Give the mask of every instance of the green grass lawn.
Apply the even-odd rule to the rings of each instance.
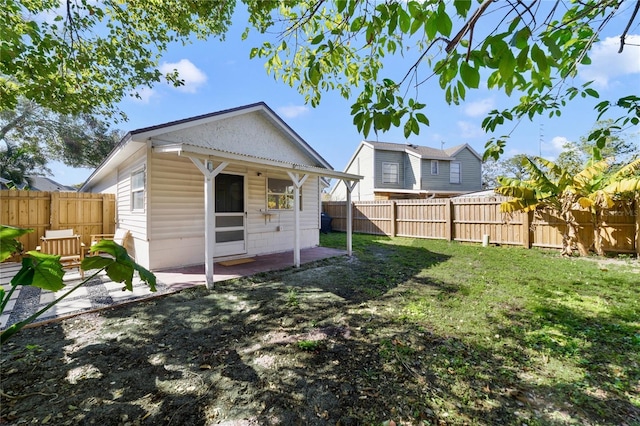
[[[363,309],[373,311],[395,326],[386,338],[381,336],[379,354],[393,360],[404,370],[429,380],[429,388],[441,390],[426,396],[428,405],[449,416],[453,423],[468,421],[468,406],[476,412],[491,408],[496,393],[513,398],[515,410],[522,411],[522,424],[640,424],[640,269],[636,260],[612,262],[559,257],[559,252],[515,247],[489,247],[445,241],[354,235],[353,244],[357,262],[347,279],[354,291],[362,293]],[[321,235],[321,246],[345,248],[345,233]],[[432,348],[425,348],[425,338],[417,339],[416,335],[433,337]]]

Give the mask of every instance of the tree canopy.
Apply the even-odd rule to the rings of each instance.
[[[48,173],[47,163],[52,160],[57,160],[73,167],[97,167],[121,139],[121,132],[113,129],[105,122],[90,114],[68,115],[53,112],[21,97],[15,109],[0,111],[0,176],[11,180],[16,184],[25,183],[29,174]]]
[[[638,47],[627,44],[628,33],[639,18],[640,1],[596,0],[547,2],[542,0],[520,1],[465,0],[387,1],[363,0],[261,0],[196,1],[167,0],[160,2],[103,0],[58,1],[7,0],[0,18],[0,31],[3,35],[0,54],[0,110],[15,108],[21,96],[62,114],[101,113],[114,116],[119,100],[140,88],[165,80],[180,85],[178,73],[161,74],[157,63],[172,43],[185,43],[194,38],[224,37],[238,1],[247,5],[250,20],[244,36],[253,31],[270,35],[270,40],[250,49],[250,56],[264,60],[268,73],[298,90],[313,107],[319,103],[325,91],[336,91],[351,102],[354,125],[365,135],[401,126],[408,137],[429,124],[428,100],[434,95],[423,89],[427,81],[436,80],[448,104],[463,103],[469,91],[483,87],[515,96],[512,105],[491,112],[483,122],[483,130],[493,134],[500,125],[543,114],[558,115],[575,97],[592,98],[594,110],[604,117],[620,108],[619,117],[614,117],[611,130],[618,131],[640,123],[640,98],[633,92],[619,99],[603,100],[589,83],[577,84],[573,81],[579,65],[589,66],[589,52],[607,27],[617,25],[615,32],[620,35],[620,50]],[[498,157],[503,151],[508,135],[489,140],[485,157]],[[391,57],[404,58],[406,67],[399,72],[386,68]],[[603,147],[607,135],[595,131],[588,138]]]
[[[354,100],[351,111],[354,123],[365,136],[372,131],[383,131],[402,125],[405,136],[419,133],[421,126],[429,124],[427,103],[432,94],[421,89],[428,80],[437,80],[447,102],[454,105],[464,101],[468,91],[482,86],[519,97],[509,108],[491,111],[481,125],[487,133],[506,123],[543,114],[559,116],[571,100],[577,97],[594,98],[594,109],[602,116],[615,107],[623,110],[613,123],[614,131],[637,125],[640,120],[640,99],[633,90],[627,97],[611,100],[599,100],[599,93],[588,83],[576,86],[573,81],[579,66],[590,64],[589,53],[602,32],[619,14],[624,17],[622,27],[614,29],[620,34],[620,50],[637,47],[626,45],[626,35],[637,18],[640,2],[625,2],[621,0],[592,0],[576,2],[512,1],[507,2],[455,0],[451,3],[443,1],[397,1],[381,2],[357,0],[287,2],[276,9],[275,2],[250,1],[254,21],[262,32],[276,31],[280,36],[277,42],[267,42],[252,50],[252,56],[265,59],[268,72],[303,93],[312,106],[320,103],[324,91],[337,90],[345,98]],[[509,135],[489,140],[485,157],[499,158]],[[399,76],[385,69],[388,57],[403,57],[408,65]],[[606,136],[595,131],[588,137],[603,147]]]
[[[164,0],[159,2],[142,0],[106,0],[98,2],[86,0],[5,0],[0,15],[0,32],[2,39],[0,46],[0,111],[15,109],[22,97],[34,102],[43,107],[62,114],[104,114],[111,117],[120,112],[116,106],[124,96],[134,95],[139,87],[152,85],[165,79],[177,85],[181,83],[176,72],[163,75],[158,68],[158,62],[171,43],[187,43],[191,37],[205,38],[225,34],[236,2],[230,1],[196,1]]]

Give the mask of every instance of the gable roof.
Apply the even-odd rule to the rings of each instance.
[[[364,140],[362,143],[367,144],[377,150],[381,150],[401,152],[417,156],[423,159],[453,160],[459,152],[466,148],[479,159],[481,159],[481,157],[472,147],[465,143],[446,149],[439,149],[426,146],[411,144],[405,144],[385,142],[369,141]]]
[[[49,192],[75,192],[78,190],[73,187],[61,184],[47,177],[35,175],[29,175],[27,176],[30,181],[29,187],[33,190]]]
[[[116,168],[126,158],[149,141],[151,141],[154,148],[166,152],[192,152],[207,155],[207,153],[246,159],[253,162],[259,162],[265,159],[254,155],[222,149],[216,149],[198,141],[177,142],[177,143],[159,140],[159,136],[199,126],[204,126],[222,120],[253,113],[257,113],[269,123],[273,125],[278,133],[288,140],[295,147],[314,164],[310,166],[291,164],[291,168],[298,166],[321,170],[333,171],[332,166],[316,151],[305,141],[269,107],[263,102],[251,104],[156,125],[142,128],[128,132],[102,163],[89,177],[82,186],[81,190]],[[284,163],[283,167],[288,167]]]

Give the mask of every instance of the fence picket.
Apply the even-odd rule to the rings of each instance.
[[[73,228],[76,233],[82,236],[82,242],[88,247],[90,243],[90,234],[115,233],[115,194],[98,194],[67,192],[50,192],[3,190],[0,193],[0,223],[9,226],[34,229],[34,232],[25,235],[20,240],[26,251],[35,249],[46,230],[66,229]]]
[[[441,239],[482,243],[483,235],[488,234],[492,244],[513,245],[521,245],[525,247],[562,248],[563,223],[546,210],[529,213],[518,212],[507,214],[500,212],[500,204],[509,198],[500,196],[478,198],[468,198],[405,200],[383,200],[351,203],[355,213],[353,228],[353,232],[405,237]],[[631,209],[620,204],[613,209],[605,213],[601,232],[605,251],[621,253],[640,253],[640,215],[639,200],[637,199]],[[322,202],[323,211],[333,218],[332,227],[337,231],[346,231],[346,202]],[[593,226],[590,213],[585,210],[573,212],[580,226],[580,234],[587,246],[593,244]]]

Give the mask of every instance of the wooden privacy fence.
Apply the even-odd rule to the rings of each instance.
[[[82,242],[89,248],[91,234],[115,233],[115,196],[111,194],[101,194],[66,192],[50,192],[4,190],[0,192],[0,224],[23,228],[31,228],[35,231],[20,238],[25,250],[34,250],[39,243],[46,230],[73,229],[74,233],[82,236]]]
[[[482,242],[487,235],[491,244],[522,245],[526,247],[561,248],[565,225],[548,211],[524,213],[520,212],[508,214],[500,213],[500,204],[510,198],[499,196],[477,198],[465,197],[446,199],[396,200],[352,202],[353,232],[393,236],[450,240],[470,242]],[[620,253],[640,253],[640,219],[637,202],[625,206],[621,204],[604,214],[601,232],[605,251]],[[323,202],[323,211],[333,219],[332,229],[346,232],[346,202]],[[580,226],[580,235],[587,247],[593,243],[593,226],[590,213],[582,210],[573,212]]]

